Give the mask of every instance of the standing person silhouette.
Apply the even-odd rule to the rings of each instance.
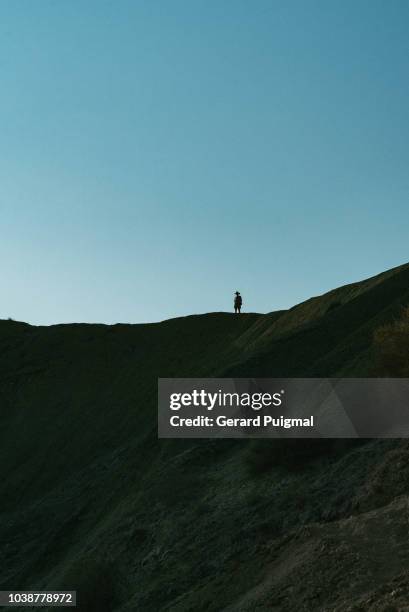
[[[239,292],[237,290],[235,293],[234,303],[234,307],[235,313],[240,313],[241,311],[242,302],[242,298]]]

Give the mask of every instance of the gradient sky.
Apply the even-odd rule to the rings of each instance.
[[[364,278],[409,260],[409,2],[405,0],[270,0],[128,0],[3,0],[0,4],[0,184],[1,228],[0,255],[2,278],[0,318],[11,317],[37,324],[78,321],[101,322],[144,322],[193,313],[231,309],[234,290],[242,291],[245,310],[265,312],[283,308],[342,284]]]

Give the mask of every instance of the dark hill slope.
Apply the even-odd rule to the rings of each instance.
[[[409,299],[409,267],[403,266],[377,277],[339,289],[282,313],[234,315],[223,313],[188,317],[147,325],[62,325],[40,328],[10,321],[0,321],[0,494],[1,588],[59,588],[64,585],[80,588],[82,610],[152,611],[289,610],[344,610],[355,601],[366,601],[384,582],[387,602],[389,584],[407,585],[395,564],[368,569],[365,555],[370,555],[371,539],[347,548],[348,519],[357,534],[398,521],[389,541],[375,541],[374,552],[388,559],[398,555],[401,568],[409,559],[403,535],[409,489],[408,448],[406,443],[374,441],[345,452],[332,453],[302,467],[299,473],[278,465],[259,475],[249,472],[247,444],[239,441],[158,441],[156,437],[156,385],[158,376],[207,376],[227,374],[261,376],[367,374],[372,368],[371,339],[374,328],[392,318]],[[103,594],[107,603],[83,603],[97,591]],[[306,563],[316,569],[307,574]]]
[[[354,283],[340,287],[320,296],[311,298],[287,310],[281,312],[279,320],[276,316],[272,318],[268,315],[257,319],[242,337],[243,347],[254,349],[268,346],[274,340],[281,336],[298,329],[303,326],[309,325],[336,310],[366,293],[378,285],[384,286],[385,281],[391,278],[407,278],[408,264],[392,269],[360,282]]]
[[[242,362],[226,370],[226,375],[245,376],[322,376],[359,375],[370,375],[373,366],[370,353],[373,333],[376,328],[397,316],[404,305],[409,304],[409,266],[401,266],[393,270],[363,282],[349,285],[303,303],[282,314],[279,319],[271,323],[263,332],[259,341],[253,344],[253,349],[250,355],[245,355]],[[249,337],[257,326],[261,326],[263,320],[259,319],[241,338]]]
[[[0,339],[0,386],[2,434],[0,457],[3,472],[0,487],[3,509],[8,500],[14,505],[23,493],[26,500],[37,495],[42,486],[47,487],[58,478],[65,478],[105,451],[114,449],[132,433],[138,440],[155,430],[156,385],[158,376],[181,376],[209,375],[219,359],[224,364],[224,355],[230,351],[235,338],[254,322],[258,315],[246,315],[236,318],[224,313],[201,317],[195,316],[171,320],[160,324],[111,326],[78,324],[36,328],[21,324],[2,323]]]

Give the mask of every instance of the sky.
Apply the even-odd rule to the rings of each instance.
[[[245,311],[268,312],[283,308],[346,283],[365,278],[409,261],[409,74],[409,3],[405,0],[205,0],[2,0],[0,7],[0,261],[2,283],[0,315],[40,325],[67,322],[148,322],[195,313],[231,310],[235,290],[242,292]]]

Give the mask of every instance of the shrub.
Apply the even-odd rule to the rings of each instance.
[[[343,304],[339,301],[335,301],[330,304],[327,309],[327,313],[332,311],[340,307]]]
[[[314,459],[327,455],[330,449],[333,441],[328,439],[264,439],[262,440],[252,440],[249,446],[246,458],[247,465],[253,474],[262,473],[273,467],[281,467],[293,470],[299,470],[304,468]]]
[[[375,370],[375,374],[379,376],[404,377],[409,377],[409,305],[402,309],[401,316],[396,320],[377,329],[374,334]]]
[[[343,453],[356,446],[365,443],[364,439],[359,440],[355,439],[300,438],[298,439],[255,439],[250,442],[246,455],[246,462],[249,469],[250,473],[254,475],[263,473],[274,467],[278,467],[293,471],[300,471],[308,467],[315,460],[331,458]]]

